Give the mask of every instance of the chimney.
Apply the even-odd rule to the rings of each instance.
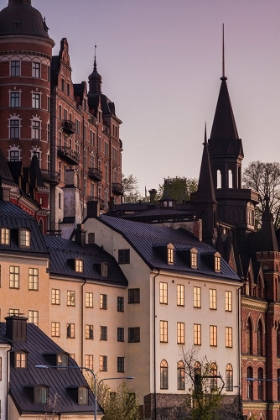
[[[95,201],[88,201],[87,204],[87,218],[95,218],[100,216],[100,206],[99,202]]]
[[[6,336],[14,342],[24,342],[26,341],[27,329],[27,322],[28,318],[22,316],[18,316],[14,315],[15,316],[9,316],[5,318],[6,322]]]
[[[1,190],[1,197],[2,201],[9,202],[10,200],[10,188],[2,187]]]
[[[155,204],[155,196],[156,198],[157,190],[155,189],[151,189],[150,191],[149,189],[150,198],[150,202],[151,204]]]
[[[75,240],[80,246],[84,248],[85,246],[85,241],[86,231],[84,229],[84,225],[82,224],[77,224],[77,226],[75,236]]]

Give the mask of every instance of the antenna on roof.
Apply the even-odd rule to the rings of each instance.
[[[97,70],[96,56],[97,46],[95,43],[95,48],[94,63],[94,70]]]
[[[225,80],[227,79],[225,75],[225,50],[224,33],[224,23],[223,25],[222,42],[222,76],[221,80]]]

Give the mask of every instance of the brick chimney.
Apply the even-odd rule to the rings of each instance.
[[[18,316],[14,315],[13,316],[9,316],[5,318],[6,322],[6,336],[11,340],[14,342],[25,342],[26,340],[27,328],[27,322],[28,318],[22,316]]]

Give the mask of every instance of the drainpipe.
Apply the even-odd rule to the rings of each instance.
[[[241,390],[241,383],[242,379],[241,372],[241,332],[242,328],[241,309],[241,290],[245,283],[243,285],[237,289],[238,297],[238,344],[239,353],[238,362],[239,385],[239,403],[240,415],[243,414],[242,411]]]
[[[153,279],[153,317],[154,319],[153,324],[154,322],[153,329],[154,327],[153,336],[153,344],[154,356],[153,354],[154,362],[154,396],[155,414],[155,420],[157,417],[157,409],[156,390],[156,333],[155,335],[156,327],[156,322],[155,303],[156,305],[155,298],[155,288],[156,278],[159,274],[160,272],[159,268],[158,271],[155,275]]]
[[[81,364],[79,365],[83,366],[83,361],[84,343],[84,324],[83,326],[84,318],[83,316],[84,312],[84,286],[86,283],[86,279],[85,279],[82,285],[81,290],[82,288],[81,299],[81,361],[80,359]]]

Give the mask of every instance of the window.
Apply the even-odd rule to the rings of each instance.
[[[136,342],[140,342],[140,327],[135,327],[133,328],[128,328],[128,341],[129,343]]]
[[[6,228],[1,228],[0,235],[1,246],[2,245],[10,245],[10,229]]]
[[[68,355],[64,353],[60,353],[58,354],[57,355],[57,360],[56,365],[59,367],[64,367],[68,366]]]
[[[89,354],[86,354],[85,357],[85,367],[91,370],[93,370],[93,355]]]
[[[69,290],[67,292],[67,306],[75,306],[75,291]]]
[[[185,323],[181,322],[178,322],[177,325],[177,343],[180,344],[185,344]]]
[[[262,331],[262,324],[260,320],[259,320],[258,324],[257,333],[257,354],[259,355],[263,355],[262,337],[263,336]],[[277,332],[278,334],[278,331]]]
[[[124,298],[122,297],[117,297],[117,311],[120,312],[124,312]]]
[[[66,326],[66,337],[69,338],[75,338],[75,324],[73,323],[67,323]]]
[[[253,374],[253,369],[252,367],[248,367],[247,370],[247,399],[252,400],[253,400],[253,380],[252,382]]]
[[[180,390],[185,390],[185,366],[183,361],[179,361],[177,364],[177,389]]]
[[[117,372],[124,372],[124,357],[117,357]]]
[[[121,249],[119,250],[118,251],[118,263],[121,264],[129,264],[130,262],[130,249]]]
[[[20,122],[19,118],[13,118],[9,120],[9,129],[10,139],[19,139],[20,137]]]
[[[12,288],[18,289],[19,287],[19,267],[17,266],[10,266],[9,279],[9,287]]]
[[[18,368],[26,368],[27,366],[27,354],[24,352],[23,352],[20,351],[15,353],[15,367]]]
[[[9,152],[8,150],[9,158],[8,156],[9,161],[13,162],[16,161],[20,161],[20,150],[18,148],[14,147],[12,148],[10,148]]]
[[[9,309],[9,316],[18,316],[19,314],[19,309]]]
[[[227,348],[228,346],[229,348],[233,347],[233,342],[232,331],[232,327],[227,327],[225,329],[226,343],[225,343]]]
[[[167,304],[168,302],[168,283],[164,282],[160,282],[160,303],[163,304]]]
[[[160,324],[160,342],[163,343],[167,343],[168,341],[168,321],[162,321],[161,319]]]
[[[86,296],[85,302],[85,306],[88,308],[93,308],[93,293],[91,292],[86,292],[85,298]]]
[[[217,378],[218,380],[217,376],[216,378],[218,370],[217,365],[216,363],[212,363],[210,369],[210,375],[214,377],[210,379],[210,390],[217,389]]]
[[[62,77],[61,82],[61,89],[64,93],[65,84],[65,81]]]
[[[25,229],[20,229],[19,232],[19,246],[22,247],[30,247],[30,243],[31,235],[30,231]]]
[[[39,286],[39,270],[36,268],[29,268],[29,290],[38,290]]]
[[[101,326],[100,329],[100,340],[105,341],[107,340],[107,326]]]
[[[11,63],[11,76],[20,76],[20,61],[18,60],[12,60]]]
[[[226,367],[226,391],[233,391],[233,369],[231,364],[227,364]]]
[[[117,341],[122,342],[124,342],[124,328],[118,327],[117,330]]]
[[[174,246],[172,244],[168,244],[170,245],[167,245],[167,261],[168,265],[173,265],[174,263]]]
[[[41,97],[40,93],[32,93],[32,108],[39,109],[40,109],[40,101]]]
[[[250,318],[249,317],[246,326],[246,340],[247,354],[252,354],[252,323]]]
[[[225,291],[225,311],[227,311],[231,312],[232,310],[232,292],[230,291]]]
[[[2,357],[0,357],[0,381],[2,381]],[[0,412],[1,414],[1,410]],[[1,415],[0,417],[1,419]]]
[[[102,309],[106,310],[107,308],[107,295],[105,294],[100,294],[100,309]]]
[[[194,345],[201,345],[201,324],[194,324]]]
[[[262,368],[258,368],[258,398],[259,400],[263,400],[264,399],[263,394],[263,370]]]
[[[48,400],[49,392],[49,391],[48,387],[40,386],[36,386],[34,389],[34,403],[37,404],[46,404]]]
[[[108,264],[106,263],[101,263],[101,276],[105,278],[109,277],[108,276]]]
[[[75,259],[75,271],[81,273],[83,273],[83,264],[85,262],[81,259]]]
[[[29,310],[28,313],[28,322],[31,323],[36,324],[34,325],[38,326],[38,322],[39,312],[34,310]]]
[[[216,310],[217,308],[217,290],[215,289],[210,289],[209,291],[210,305],[210,309],[212,309]]]
[[[10,107],[15,108],[20,107],[20,92],[16,91],[12,91],[11,93],[10,91]]]
[[[107,356],[101,355],[99,358],[99,368],[100,372],[108,371],[107,370]]]
[[[58,322],[52,322],[51,325],[51,336],[54,337],[60,337],[60,323]]]
[[[40,70],[41,68],[40,63],[36,62],[33,62],[32,69],[32,77],[36,78],[40,78]]]
[[[60,289],[52,289],[51,296],[51,303],[54,305],[59,305],[60,303]]]
[[[198,394],[202,393],[202,385],[201,370],[201,366],[200,362],[196,361],[194,365],[194,390],[196,394]]]
[[[163,389],[168,389],[168,364],[166,360],[162,360],[160,364],[160,388]]]
[[[136,303],[140,303],[140,289],[138,288],[134,288],[136,289],[128,289],[128,303],[131,304]]]
[[[196,308],[200,308],[201,306],[201,288],[195,286],[193,289],[194,306]]]
[[[78,390],[78,404],[81,405],[87,405],[88,403],[88,389],[85,387],[79,387]]]
[[[93,332],[93,325],[86,325],[85,328],[85,338],[87,339],[91,339],[92,341],[94,337]]]
[[[185,286],[183,285],[178,284],[177,287],[177,306],[184,306],[185,304]]]
[[[190,251],[190,258],[191,268],[197,268],[197,250],[193,248]]]
[[[217,346],[217,326],[211,325],[210,326],[210,346]]]
[[[214,258],[214,268],[215,272],[220,272],[221,270],[221,257],[217,255],[215,255]]]

